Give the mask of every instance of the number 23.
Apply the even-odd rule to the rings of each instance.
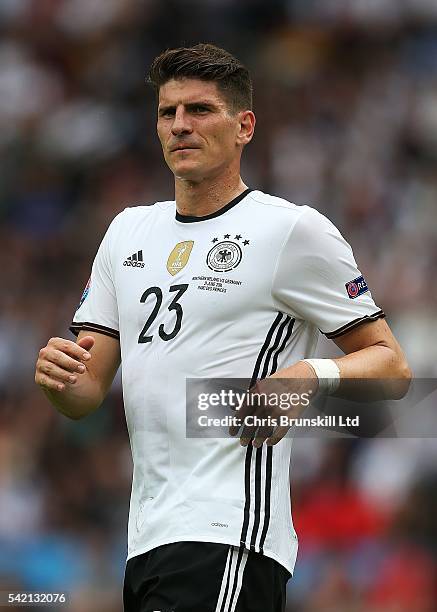
[[[183,314],[183,310],[181,304],[177,302],[188,288],[188,284],[174,285],[169,288],[169,292],[178,292],[168,307],[168,311],[176,310],[176,319],[174,327],[170,332],[165,331],[164,324],[160,324],[158,331],[160,338],[165,341],[169,341],[177,335],[181,328]],[[142,295],[140,299],[140,303],[145,303],[148,297],[154,293],[156,301],[152,311],[145,323],[138,339],[138,343],[147,343],[153,341],[153,335],[146,335],[149,329],[159,312],[163,299],[163,294],[161,289],[156,286],[148,288]]]

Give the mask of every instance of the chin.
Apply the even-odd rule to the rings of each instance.
[[[172,167],[172,171],[175,177],[182,180],[200,180],[204,177],[200,168],[187,165],[185,166],[181,164],[176,167]]]

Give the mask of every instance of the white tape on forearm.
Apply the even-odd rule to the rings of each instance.
[[[336,363],[331,359],[303,359],[302,361],[306,362],[312,366],[319,380],[319,392],[329,395],[334,393],[337,389],[340,383],[340,371]]]

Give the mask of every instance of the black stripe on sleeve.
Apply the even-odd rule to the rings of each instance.
[[[118,339],[120,338],[119,331],[111,328],[100,325],[95,323],[87,322],[79,322],[77,323],[73,322],[68,329],[77,337],[82,330],[87,331],[91,331],[96,332]]]
[[[371,322],[376,320],[380,318],[385,318],[385,313],[381,310],[380,310],[371,315],[367,315],[358,318],[344,325],[336,330],[332,332],[326,333],[322,332],[327,338],[331,339],[339,336],[355,328],[364,323]]]

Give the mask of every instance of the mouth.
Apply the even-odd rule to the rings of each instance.
[[[179,145],[179,146],[171,148],[170,150],[172,153],[177,152],[183,152],[191,150],[195,150],[199,148],[197,147],[191,146],[187,146]]]

